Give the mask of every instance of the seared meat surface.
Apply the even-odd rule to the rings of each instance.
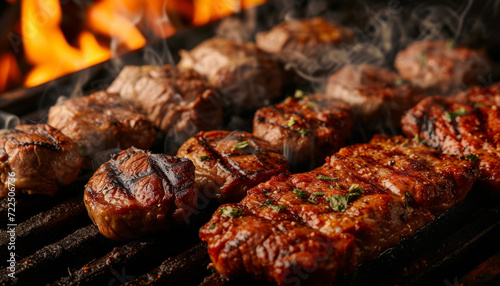
[[[266,105],[270,104],[271,100],[280,96],[282,84],[282,77],[280,65],[277,61],[256,48],[255,44],[251,43],[242,43],[220,38],[212,38],[203,42],[189,52],[184,50],[180,52],[181,58],[178,67],[182,69],[193,69],[202,75],[206,77],[208,81],[214,88],[220,92],[225,105],[237,110],[253,110]]]
[[[351,133],[353,121],[353,115],[351,110],[347,105],[323,95],[314,95],[304,96],[298,91],[298,97],[289,97],[282,103],[260,109],[255,113],[253,125],[253,135],[267,141],[288,159],[293,169],[309,170],[324,163],[325,157],[334,153],[342,146]]]
[[[415,42],[397,54],[394,65],[402,77],[410,81],[416,86],[424,89],[428,89],[438,92],[445,93],[471,85],[479,82],[479,76],[483,76],[487,74],[491,68],[489,60],[482,52],[461,46],[455,46],[452,41],[421,41]]]
[[[330,97],[344,102],[352,108],[357,118],[362,122],[364,127],[393,126],[400,126],[400,119],[404,112],[420,101],[424,96],[424,91],[414,87],[396,73],[388,69],[371,65],[348,65],[338,71],[329,77],[326,89],[326,94]]]
[[[248,191],[248,195],[238,204],[222,205],[200,232],[201,239],[207,242],[209,254],[217,271],[229,277],[249,275],[257,279],[275,280],[279,285],[295,285],[299,282],[315,285],[331,285],[337,276],[354,269],[357,263],[374,258],[386,249],[396,244],[404,237],[410,236],[440,213],[448,209],[466,196],[478,174],[476,163],[444,154],[401,136],[391,138],[379,134],[368,144],[361,144],[345,147],[328,159],[325,165],[306,173],[276,176]]]
[[[500,83],[495,83],[487,87],[474,86],[466,91],[461,92],[450,98],[457,102],[467,104],[471,106],[477,107],[481,107],[486,106],[491,107],[495,106],[500,107]]]
[[[342,43],[352,43],[354,40],[354,32],[350,29],[338,26],[329,22],[322,18],[317,17],[315,18],[298,20],[294,19],[284,22],[276,26],[269,31],[265,32],[261,32],[256,35],[256,41],[257,47],[270,54],[274,55],[288,67],[291,67],[309,75],[318,75],[330,71],[335,68],[339,62],[339,54],[329,54],[333,49],[339,48]]]
[[[39,124],[37,125],[20,125],[13,129],[8,130],[4,130],[0,138],[0,197],[5,197],[9,191],[9,187],[14,187],[15,191],[31,194],[39,194],[54,195],[61,186],[68,185],[77,179],[78,174],[81,168],[83,159],[78,150],[77,146],[71,139],[64,135],[58,130],[46,124]]]
[[[222,105],[220,99],[196,71],[180,71],[173,66],[167,65],[162,67],[146,66],[126,66],[110,86],[107,91],[111,93],[118,93],[124,99],[132,103],[153,122],[155,126],[167,133],[167,135],[179,145],[199,131],[216,129],[222,122]]]
[[[237,202],[246,195],[246,191],[260,183],[269,180],[272,176],[288,172],[288,162],[269,143],[246,132],[211,131],[209,132],[201,132],[185,142],[178,151],[177,156],[190,159],[196,165],[195,178],[197,187],[203,194],[220,202]]]
[[[143,115],[139,114],[133,106],[121,99],[118,95],[111,94],[101,91],[88,96],[66,100],[51,107],[48,116],[48,124],[57,128],[76,143],[82,155],[92,158],[97,153],[112,148],[119,148],[124,149],[133,146],[146,149],[152,145],[155,139],[155,132],[154,127],[150,121]],[[90,162],[86,162],[85,168],[90,168]]]
[[[403,131],[405,135],[423,140],[430,146],[448,154],[463,156],[473,161],[479,160],[479,166],[480,174],[479,181],[486,189],[490,190],[498,195],[500,188],[500,111],[496,105],[488,106],[488,102],[493,98],[489,97],[486,101],[481,100],[479,96],[474,95],[473,88],[470,100],[471,105],[458,103],[438,96],[426,98],[408,112],[402,119]]]
[[[101,166],[94,174],[85,187],[84,200],[89,215],[104,236],[117,240],[134,239],[152,232],[164,230],[175,224],[185,224],[192,213],[197,202],[197,192],[194,180],[194,164],[187,159],[174,157],[162,154],[155,154],[132,147],[119,153],[116,157]]]

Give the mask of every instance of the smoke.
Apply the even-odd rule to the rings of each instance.
[[[11,129],[19,125],[20,124],[20,120],[19,117],[13,114],[2,111],[0,111],[0,129]]]

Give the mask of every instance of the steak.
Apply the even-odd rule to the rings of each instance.
[[[418,87],[441,93],[447,93],[479,82],[479,77],[484,76],[490,72],[491,68],[489,60],[483,52],[466,47],[461,46],[457,46],[451,41],[446,41],[418,41],[413,43],[403,50],[398,53],[395,59],[395,67],[403,78],[408,80]]]
[[[197,72],[179,70],[172,66],[168,65],[162,67],[146,66],[126,66],[106,91],[113,93],[117,93],[125,100],[132,103],[158,128],[167,133],[168,139],[174,141],[173,146],[180,145],[186,140],[200,131],[216,129],[222,122],[222,106],[219,96],[214,92]]]
[[[488,106],[488,102],[493,100],[493,96],[485,100],[481,100],[478,94],[474,94],[476,89],[473,89],[470,94],[469,104],[463,104],[438,96],[426,98],[409,111],[402,119],[403,133],[408,136],[423,140],[430,146],[448,154],[452,154],[465,157],[472,161],[479,161],[479,169],[480,173],[479,182],[484,188],[497,195],[500,188],[500,111],[496,105]]]
[[[251,43],[241,43],[222,38],[212,38],[203,42],[189,52],[184,50],[180,52],[181,58],[178,67],[182,69],[193,69],[207,78],[208,82],[221,94],[223,102],[234,111],[243,110],[254,110],[263,106],[270,104],[272,100],[280,96],[282,84],[282,79],[281,68],[278,62],[256,48],[255,44]]]
[[[94,174],[85,187],[84,202],[90,217],[101,233],[106,237],[117,240],[135,239],[150,233],[165,230],[174,225],[181,225],[187,222],[197,204],[197,192],[194,181],[194,164],[187,159],[174,157],[162,154],[155,154],[132,147],[119,153],[116,157],[102,165]]]
[[[66,100],[55,105],[50,108],[48,116],[48,124],[61,130],[61,132],[70,138],[77,144],[81,154],[91,159],[98,153],[113,148],[119,148],[124,149],[134,146],[138,148],[149,148],[153,143],[155,139],[155,129],[151,122],[143,115],[139,114],[133,106],[121,99],[118,95],[111,94],[101,91],[88,96]],[[91,168],[90,160],[86,160],[84,168]]]
[[[288,172],[288,161],[276,151],[269,143],[246,132],[211,131],[209,132],[201,132],[185,142],[178,151],[177,156],[189,159],[196,165],[195,178],[197,187],[206,197],[213,198],[220,202],[238,202],[246,195],[246,191],[260,183],[269,180],[272,176]]]
[[[356,264],[374,258],[389,247],[394,246],[404,237],[409,236],[444,211],[465,197],[478,175],[477,165],[467,160],[443,154],[410,139],[378,135],[368,144],[358,144],[342,148],[328,159],[325,165],[306,173],[276,176],[248,191],[248,195],[238,204],[221,205],[210,221],[200,229],[200,238],[208,243],[208,251],[215,269],[229,278],[244,275],[276,282],[280,285],[297,285],[301,282],[314,285],[331,285],[339,275],[353,270]]]
[[[388,69],[371,65],[348,65],[333,74],[329,76],[326,88],[326,94],[330,97],[344,102],[352,108],[357,118],[366,128],[383,127],[396,127],[400,125],[400,119],[404,112],[420,101],[424,96],[424,91],[414,87],[402,78],[396,73]]]
[[[5,197],[11,189],[20,193],[53,195],[58,191],[59,187],[67,185],[76,180],[82,165],[83,158],[78,151],[77,145],[69,138],[56,129],[46,124],[39,124],[35,125],[20,125],[13,129],[8,130],[4,130],[0,138],[0,197]]]
[[[253,124],[253,135],[269,142],[276,149],[288,159],[294,169],[309,170],[324,163],[325,157],[334,153],[342,146],[351,133],[353,122],[353,115],[351,110],[347,105],[323,95],[313,95],[305,96],[299,91],[296,97],[289,97],[284,102],[260,109],[255,114]]]

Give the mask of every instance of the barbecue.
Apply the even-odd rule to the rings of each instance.
[[[179,51],[190,57],[214,34],[217,23],[181,32],[168,39],[174,62],[153,67],[141,61],[148,48],[118,58],[121,72],[105,63],[89,70],[91,79],[100,79],[93,85],[84,85],[85,99],[60,99],[55,108],[78,106],[84,111],[80,120],[104,122],[104,133],[124,125],[130,118],[140,118],[148,131],[129,134],[153,144],[139,149],[126,138],[122,144],[110,136],[113,143],[89,156],[96,168],[83,171],[66,183],[58,185],[59,191],[53,196],[38,194],[16,196],[16,224],[2,231],[0,255],[7,258],[14,228],[16,253],[0,269],[0,284],[97,285],[197,285],[314,284],[363,285],[376,283],[381,285],[476,284],[484,282],[495,284],[499,278],[500,209],[497,201],[485,199],[482,192],[488,188],[488,174],[497,174],[492,168],[484,168],[497,153],[494,137],[469,142],[474,146],[486,142],[487,146],[475,152],[449,152],[433,132],[444,126],[451,132],[470,119],[482,121],[480,130],[495,127],[498,86],[476,86],[449,99],[429,96],[407,113],[401,127],[408,137],[379,135],[373,136],[374,132],[400,133],[396,118],[426,95],[417,88],[413,91],[416,77],[403,80],[389,67],[373,66],[372,76],[392,75],[383,85],[388,94],[402,84],[404,92],[387,98],[373,116],[359,121],[361,114],[354,109],[354,124],[348,101],[342,104],[323,94],[329,76],[339,68],[333,60],[340,50],[359,44],[351,31],[352,23],[338,18],[325,34],[323,29],[312,36],[329,42],[296,63],[287,51],[269,56],[283,62],[286,81],[277,97],[271,96],[253,106],[228,103],[221,86],[214,87],[207,75],[172,65],[180,60]],[[280,119],[278,135],[286,135],[289,128],[299,141],[307,137],[310,141],[302,164],[284,151],[289,163],[278,152],[296,147],[294,139],[284,144],[265,141],[266,131],[259,135],[245,132],[276,118]],[[49,93],[38,111],[19,100],[39,96],[39,88],[23,90],[24,95],[4,105],[4,110],[19,114],[23,123],[41,123],[58,96],[66,92]],[[330,5],[310,7],[305,19],[288,19],[297,15],[280,15],[279,21],[270,20],[249,33],[263,35],[274,28],[282,29],[289,22],[309,30],[314,24],[325,25],[335,17],[313,18],[318,10],[343,7]],[[101,120],[92,114],[92,104],[77,104],[98,96],[118,102],[101,106],[111,118]],[[95,209],[88,206],[95,201],[87,194],[111,190],[117,197]],[[255,127],[250,124],[254,109],[273,103],[275,111],[291,107],[291,113],[254,116]],[[160,208],[153,196],[166,193],[184,195],[188,201],[171,201]],[[465,85],[491,80],[482,68],[470,82],[451,83],[449,90],[463,89]],[[130,216],[114,211],[112,201],[125,196],[134,207],[121,210],[131,211]],[[0,221],[8,226],[9,199],[0,200]],[[318,128],[333,131],[331,137],[315,133],[315,121],[306,117],[308,112],[321,118]],[[252,11],[256,13],[275,13],[277,8],[271,2]],[[407,43],[383,50],[388,59],[406,47]],[[332,104],[336,121],[324,120],[327,104]],[[379,92],[366,92],[366,101],[376,100]],[[296,45],[314,49],[306,37]],[[105,211],[112,222],[97,219],[100,211]],[[464,132],[450,139],[462,141],[470,130]],[[382,120],[385,129],[370,129],[372,122],[378,125]],[[240,44],[232,41],[224,57]],[[54,82],[62,84],[80,72]],[[383,118],[388,104],[396,108]],[[407,133],[412,128],[422,129],[418,135]],[[430,87],[431,94],[442,94],[439,88]],[[148,211],[160,215],[148,221]],[[431,113],[421,103],[433,105]],[[367,86],[370,91],[377,89],[371,82]],[[180,221],[177,213],[187,211]],[[251,107],[242,114],[234,111]],[[117,155],[112,154],[134,145]]]

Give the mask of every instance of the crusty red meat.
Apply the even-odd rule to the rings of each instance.
[[[198,73],[192,70],[186,71],[180,70],[170,65],[164,66],[126,66],[106,91],[113,93],[118,93],[123,99],[134,104],[158,128],[167,133],[169,140],[173,140],[179,145],[198,132],[216,129],[222,122],[222,104],[220,98],[209,86]]]
[[[500,112],[497,106],[477,105],[482,102],[488,103],[491,98],[486,100],[476,100],[480,97],[473,96],[470,100],[471,105],[458,103],[439,96],[435,96],[423,100],[408,112],[402,119],[403,131],[405,135],[426,141],[428,145],[445,153],[464,156],[474,161],[479,159],[480,176],[479,181],[486,189],[498,194],[500,187]]]
[[[185,142],[178,151],[177,156],[187,158],[194,162],[196,167],[195,178],[198,189],[204,194],[221,202],[236,202],[245,196],[247,190],[262,182],[266,181],[275,175],[288,172],[288,161],[282,156],[267,142],[245,132],[215,131],[209,132],[201,132]]]
[[[478,83],[480,76],[485,76],[491,69],[490,63],[484,53],[480,51],[461,46],[456,46],[450,41],[418,41],[413,43],[397,54],[394,65],[402,77],[412,82],[415,86],[443,93],[446,93],[470,85]]]
[[[91,158],[99,152],[113,148],[118,148],[125,149],[132,146],[145,149],[150,147],[153,143],[155,139],[155,132],[153,124],[143,115],[139,114],[133,106],[121,99],[118,95],[111,94],[101,91],[87,96],[66,100],[51,107],[48,116],[48,124],[57,128],[76,143],[82,155]],[[90,161],[86,161],[85,168],[91,168]]]
[[[207,78],[208,82],[221,94],[223,102],[233,111],[244,110],[254,110],[260,107],[267,105],[281,94],[282,80],[281,68],[278,62],[256,48],[255,44],[251,43],[242,43],[222,38],[215,37],[206,40],[190,51],[180,51],[181,59],[177,67],[184,69],[193,69]]]
[[[396,127],[400,125],[400,119],[404,112],[420,101],[426,95],[423,91],[411,85],[396,73],[388,69],[371,65],[347,65],[329,77],[326,89],[326,94],[331,98],[342,101],[352,108],[358,120],[362,121],[363,127],[367,128],[374,127],[387,126]]]
[[[152,232],[164,230],[175,224],[181,225],[187,223],[197,204],[197,192],[194,181],[194,164],[187,159],[174,157],[162,154],[154,154],[133,147],[123,151],[100,167],[91,178],[85,187],[84,200],[89,215],[104,236],[117,240],[122,240],[138,238]]]
[[[21,192],[31,194],[40,194],[53,195],[58,191],[59,187],[67,185],[76,180],[82,165],[83,159],[78,150],[77,146],[71,139],[64,135],[58,130],[46,124],[38,124],[36,125],[20,125],[13,129],[5,130],[0,137],[0,197],[6,196],[12,186],[16,192]]]
[[[343,148],[329,159],[326,164],[310,172],[298,174],[276,176],[248,191],[248,195],[239,203],[221,206],[210,221],[200,230],[200,238],[208,243],[208,250],[215,269],[229,277],[249,275],[257,279],[275,280],[279,285],[297,285],[296,281],[316,285],[331,285],[338,275],[354,269],[354,264],[374,258],[387,248],[396,244],[404,237],[409,236],[433,219],[434,215],[441,213],[464,198],[478,175],[477,166],[470,161],[447,155],[401,136],[392,137],[380,136],[375,137],[370,144],[359,144]],[[333,249],[318,253],[326,240]]]
[[[451,97],[451,99],[455,101],[460,103],[467,104],[474,107],[480,107],[485,106],[490,107],[495,106],[500,107],[500,81],[487,87],[474,86],[466,91],[461,92]]]
[[[256,41],[257,47],[275,56],[288,67],[292,67],[308,75],[318,75],[328,72],[337,67],[340,60],[338,55],[333,56],[328,53],[333,49],[339,48],[342,43],[350,43],[354,42],[354,32],[350,29],[336,25],[320,17],[316,17],[309,19],[293,19],[277,25],[269,31],[261,32],[256,35]]]
[[[310,95],[297,98],[289,97],[282,103],[259,109],[255,114],[253,124],[253,135],[267,141],[282,154],[286,157],[291,164],[293,169],[308,170],[324,163],[325,157],[334,153],[342,146],[351,133],[353,122],[353,115],[351,110],[347,105],[323,95]]]

